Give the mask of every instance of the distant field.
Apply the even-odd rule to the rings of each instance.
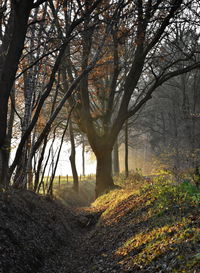
[[[55,176],[53,183],[53,190],[62,189],[64,187],[72,187],[73,185],[73,177],[71,176]],[[79,182],[87,182],[94,181],[95,179],[95,175],[93,174],[89,175],[85,175],[87,176],[80,175],[79,178]],[[40,190],[40,194],[44,194],[44,190],[46,192],[48,188],[50,180],[50,177],[46,177],[48,176],[44,177],[44,185],[41,185]]]

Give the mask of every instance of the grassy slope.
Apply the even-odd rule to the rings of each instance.
[[[101,255],[104,272],[183,272],[192,273],[199,272],[200,264],[200,235],[199,194],[196,190],[183,186],[176,185],[173,183],[163,180],[157,182],[153,185],[145,188],[138,194],[138,190],[131,189],[114,191],[97,199],[93,205],[96,209],[106,209],[102,216],[98,226],[90,240],[97,250],[93,265],[91,267],[94,272],[100,272],[101,265],[97,261]]]

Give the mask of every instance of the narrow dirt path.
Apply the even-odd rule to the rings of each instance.
[[[90,266],[95,256],[95,250],[91,244],[90,239],[95,233],[95,226],[102,212],[94,210],[90,208],[81,208],[77,209],[71,209],[75,217],[74,223],[71,223],[72,231],[72,236],[70,242],[70,244],[60,249],[53,255],[47,260],[45,262],[44,266],[37,272],[40,273],[87,273],[92,272],[89,270]],[[100,272],[102,271],[97,271],[91,271],[93,272]]]

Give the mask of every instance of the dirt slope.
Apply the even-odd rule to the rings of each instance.
[[[20,273],[37,272],[47,258],[55,254],[58,248],[64,245],[68,245],[69,248],[72,235],[72,231],[68,223],[73,223],[72,219],[73,217],[70,211],[66,209],[54,201],[48,200],[33,193],[33,192],[23,190],[21,191],[11,191],[7,193],[0,193],[0,273]]]
[[[92,245],[93,253],[91,263],[84,272],[90,273],[99,272],[135,272],[139,273],[146,272],[164,272],[178,272],[195,273],[200,272],[200,215],[199,204],[188,197],[182,196],[182,193],[176,192],[168,196],[169,192],[151,187],[143,191],[139,194],[135,194],[135,192],[130,190],[125,190],[117,191],[99,199],[94,204],[95,208],[99,208],[107,202],[109,206],[102,215],[100,222],[96,228],[88,239],[88,245]],[[167,197],[166,201],[163,196]],[[164,202],[165,206],[161,206]]]
[[[77,208],[67,209],[53,201],[47,200],[30,192],[24,191],[15,192],[0,196],[0,230],[1,234],[0,257],[0,272],[11,273],[25,272],[52,273],[121,273],[125,272],[150,273],[163,273],[167,272],[174,273],[198,273],[200,266],[200,223],[199,204],[196,199],[191,198],[174,186],[171,185],[165,189],[153,187],[140,191],[132,189],[116,190],[99,198],[89,208]]]
[[[89,227],[82,227],[83,230],[82,235],[77,238],[71,253],[64,265],[58,272],[67,273],[114,273],[118,272],[157,273],[173,272],[198,273],[200,266],[200,225],[199,204],[187,201],[183,202],[178,198],[173,202],[169,200],[169,206],[162,209],[158,207],[159,196],[155,197],[151,191],[147,190],[139,194],[135,194],[135,191],[127,190],[116,191],[104,196],[96,201],[91,209],[82,210],[82,213],[89,213],[90,217],[94,217],[102,210],[104,211],[97,225],[88,232],[84,233]]]

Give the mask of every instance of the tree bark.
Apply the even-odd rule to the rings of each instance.
[[[12,10],[10,15],[13,16],[13,19],[11,18],[11,25],[13,20],[12,32],[9,39],[5,41],[6,45],[8,49],[7,53],[3,61],[2,69],[0,77],[0,131],[0,153],[2,161],[0,177],[0,184],[8,184],[8,161],[9,157],[8,153],[6,149],[7,143],[7,124],[8,106],[8,102],[11,91],[15,80],[15,76],[17,71],[19,62],[22,52],[24,46],[24,42],[26,35],[28,24],[28,20],[30,12],[32,8],[33,0],[27,1],[23,0],[18,3],[14,2],[11,6]],[[5,47],[3,44],[1,49]]]
[[[84,135],[82,135],[82,175],[85,176],[85,142]]]
[[[128,158],[128,120],[126,120],[125,125],[125,178],[128,178],[129,174]]]
[[[44,159],[44,156],[47,144],[48,136],[46,136],[44,140],[42,150],[41,148],[41,153],[40,153],[38,162],[37,169],[35,174],[34,189],[35,193],[36,191],[40,192],[38,190],[39,186],[38,188],[39,183],[40,175],[42,167],[42,163]]]
[[[113,174],[115,175],[119,175],[120,170],[119,169],[119,153],[118,146],[118,142],[117,139],[114,145],[113,152]]]
[[[71,150],[71,154],[69,159],[70,159],[71,166],[73,178],[73,187],[76,192],[80,191],[79,190],[79,183],[78,176],[77,172],[75,158],[76,160],[76,151],[75,146],[74,135],[73,128],[71,120],[70,119],[69,128],[70,136]]]
[[[7,148],[2,147],[2,149],[0,151],[0,192],[2,189],[6,189],[8,185],[8,175],[7,177],[8,171],[8,160],[9,162],[8,151],[5,149]],[[7,142],[5,138],[5,143]]]
[[[13,87],[13,91],[11,93],[12,102],[10,108],[10,116],[9,116],[7,132],[6,138],[4,144],[4,145],[0,151],[0,176],[1,174],[0,183],[0,188],[7,188],[9,185],[8,172],[9,166],[9,162],[11,147],[11,143],[13,128],[14,119],[15,95],[15,90]]]
[[[107,192],[115,187],[112,176],[112,149],[109,147],[105,146],[103,147],[99,147],[98,151],[95,152],[97,161],[96,178],[96,186],[95,190],[96,198],[101,195]]]
[[[1,75],[0,82],[0,99],[1,103],[0,110],[0,147],[4,146],[4,142],[6,137],[7,122],[8,102],[9,96],[12,89],[15,78],[16,73],[21,55],[24,46],[24,42],[26,35],[29,15],[32,8],[33,0],[29,1],[23,0],[18,3],[13,4],[14,14],[14,24],[13,31],[10,42],[8,52],[5,58]]]

